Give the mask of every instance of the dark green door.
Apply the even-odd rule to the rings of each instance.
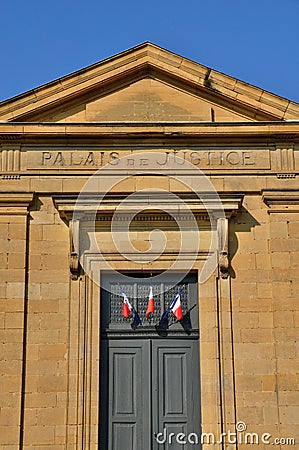
[[[183,445],[177,442],[177,435],[181,440],[183,432],[187,439],[190,432],[200,435],[199,348],[197,319],[198,313],[197,307],[191,311],[192,331],[187,335],[180,325],[173,322],[166,337],[161,338],[151,323],[138,328],[135,332],[131,329],[129,321],[124,321],[119,313],[122,298],[116,299],[112,285],[110,292],[102,291],[101,385],[100,390],[100,450],[151,450],[166,449],[173,450],[195,448],[190,444]],[[183,309],[187,310],[196,300],[197,288],[195,280],[189,277],[185,293],[182,297]],[[156,304],[161,300],[161,309],[167,308],[167,301],[172,299],[176,290],[157,298],[157,294],[164,286],[156,287]],[[124,286],[129,293],[138,290],[148,292],[149,283],[141,278],[139,286]],[[147,300],[139,296],[136,305],[143,320],[142,310],[146,307]],[[153,320],[156,323],[161,310]]]

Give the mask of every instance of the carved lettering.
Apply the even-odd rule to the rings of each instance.
[[[133,158],[128,158],[127,161],[127,166],[135,166],[135,159]]]
[[[243,165],[255,165],[255,162],[251,159],[252,157],[252,152],[242,152],[242,157]]]
[[[177,155],[178,151],[174,150],[173,149],[173,154],[174,162],[179,165],[184,165],[186,160],[186,153],[184,150],[183,154],[183,158],[181,155]]]
[[[247,150],[229,149],[204,149],[192,148],[177,149],[155,150],[157,158],[152,159],[146,157],[141,149],[137,151],[133,150],[125,149],[118,151],[81,150],[81,151],[72,150],[67,148],[62,151],[58,150],[48,150],[42,151],[37,162],[36,156],[39,155],[34,151],[30,151],[30,157],[28,157],[28,168],[49,168],[62,167],[66,169],[83,167],[88,168],[99,168],[108,164],[112,166],[125,167],[129,168],[142,167],[146,170],[152,166],[158,168],[178,167],[186,165],[188,161],[195,166],[203,169],[208,168],[212,170],[221,170],[230,168],[243,169],[254,169],[255,167],[261,169],[270,169],[270,164],[269,151],[266,149]],[[151,155],[154,150],[150,150]]]
[[[191,152],[190,155],[190,162],[194,165],[199,165],[201,161],[201,157],[200,159],[198,152],[194,151],[196,152]]]
[[[118,165],[120,160],[119,157],[119,152],[113,151],[114,152],[110,152],[109,156],[110,160],[109,159],[109,164],[114,165]]]
[[[95,166],[94,152],[90,151],[88,154],[88,155],[85,160],[83,165],[85,166],[89,165],[90,166]]]
[[[53,163],[53,166],[57,165],[58,166],[65,166],[65,160],[63,155],[61,151],[59,152],[57,152],[57,154]]]
[[[239,152],[235,151],[230,151],[226,156],[226,160],[229,164],[234,165],[240,165],[240,162],[242,162],[241,156]]]
[[[105,152],[101,151],[100,154],[100,165],[101,167],[104,163],[104,160]]]
[[[161,162],[160,163],[157,159],[156,163],[159,165],[166,165],[169,161],[169,152],[165,152],[165,160]]]
[[[223,165],[224,161],[224,156],[223,158],[224,153],[222,152],[220,152],[219,155],[219,164],[222,165]]]
[[[51,152],[46,151],[42,152],[42,163],[41,163],[43,166],[46,165],[47,161],[51,160],[52,156],[52,152]]]

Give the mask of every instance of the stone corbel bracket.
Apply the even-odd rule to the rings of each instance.
[[[69,263],[70,275],[72,280],[77,280],[82,273],[82,269],[80,263],[78,254],[79,250],[80,242],[80,221],[78,218],[74,219],[73,215],[75,203],[75,199],[73,197],[71,203],[71,207],[69,204],[69,200],[64,197],[53,197],[54,204],[59,213],[61,218],[66,221],[69,227]]]
[[[217,226],[218,248],[218,264],[220,277],[223,279],[227,279],[229,276],[229,244],[228,246],[229,238],[229,219],[235,216],[241,207],[244,195],[234,195],[230,197],[220,195],[220,197],[223,207],[225,217],[217,218]]]
[[[69,227],[70,239],[69,237],[70,245],[69,264],[71,276],[72,281],[73,280],[77,280],[81,272],[81,267],[79,262],[79,258],[77,253],[76,250],[77,248],[79,251],[79,238],[80,226],[80,222],[79,220],[75,220],[71,219],[69,223]]]
[[[219,258],[219,270],[221,278],[226,279],[229,275],[228,268],[229,270],[228,247],[228,218],[219,218],[217,221],[218,246]]]

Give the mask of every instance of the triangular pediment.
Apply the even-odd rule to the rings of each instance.
[[[145,122],[186,121],[212,121],[227,122],[246,121],[250,120],[246,115],[231,110],[192,93],[178,88],[156,79],[146,77],[107,94],[94,98],[91,94],[89,99],[75,105],[54,108],[30,118],[44,122],[130,122],[134,121]]]
[[[69,122],[73,123],[96,122],[167,122],[172,121],[181,122],[233,122],[295,120],[299,120],[299,105],[199,64],[179,56],[150,43],[145,43],[120,54],[23,94],[0,103],[0,120],[16,122]]]

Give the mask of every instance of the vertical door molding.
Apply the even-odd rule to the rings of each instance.
[[[231,283],[229,269],[229,248],[228,244],[229,228],[229,219],[232,215],[236,215],[236,210],[233,214],[229,215],[225,218],[219,218],[217,222],[218,242],[218,257],[219,261],[218,270],[218,276],[216,277],[217,317],[218,333],[219,357],[220,394],[222,433],[227,433],[228,431],[235,432],[236,420],[235,384],[234,373],[234,353],[233,330],[232,315],[231,292]],[[226,443],[222,445],[227,449],[237,449],[236,444],[228,444]]]
[[[219,349],[219,363],[220,385],[220,394],[222,433],[227,433],[229,430],[235,433],[236,417],[235,386],[234,371],[234,355],[233,328],[232,319],[231,296],[230,276],[224,278],[220,276],[216,278],[217,294],[218,329]],[[226,444],[225,449],[236,449],[236,444]]]
[[[66,437],[67,435],[66,449],[82,449],[83,435],[83,411],[84,389],[83,383],[84,377],[84,339],[86,299],[85,290],[86,277],[81,277],[77,282],[70,282],[69,311],[69,341],[68,364],[68,377],[67,404]]]
[[[84,340],[84,379],[83,386],[84,390],[83,397],[83,448],[87,450],[98,449],[99,404],[100,368],[100,287],[93,281],[95,278],[92,272],[90,278],[86,275],[85,306],[86,304],[85,315]]]
[[[69,317],[70,315],[68,377],[68,400],[67,423],[67,449],[88,450],[98,450],[99,399],[100,343],[100,289],[87,275],[83,275],[75,282],[70,282],[70,298]]]

